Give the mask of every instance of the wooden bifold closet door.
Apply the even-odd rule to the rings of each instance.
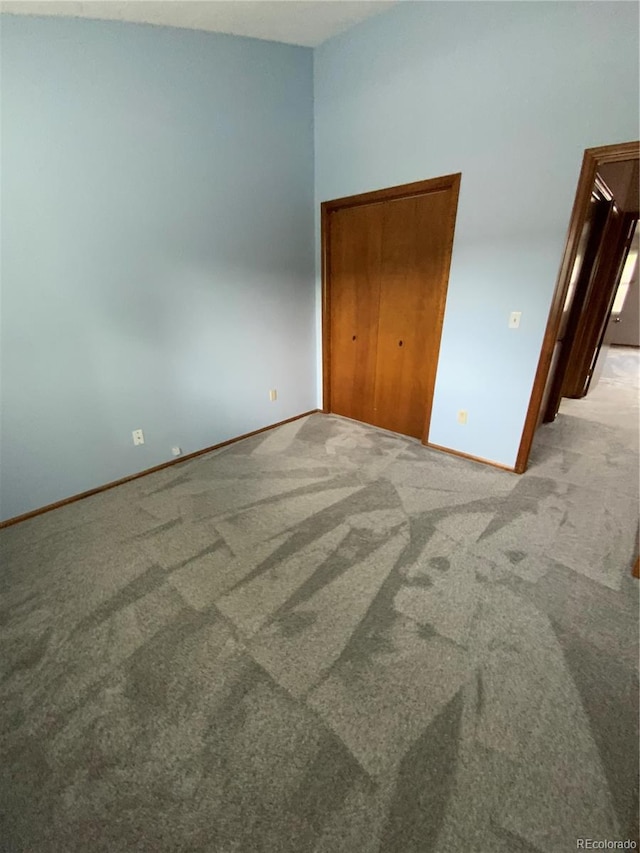
[[[426,441],[433,395],[452,248],[460,175],[454,175],[322,204],[323,223],[324,343],[324,386],[326,410]]]

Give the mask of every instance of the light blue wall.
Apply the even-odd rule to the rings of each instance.
[[[316,325],[319,314],[313,274],[313,127],[311,50],[227,36],[115,23],[2,16],[1,379],[0,518],[7,518],[165,461],[176,443],[189,453],[316,406]],[[430,441],[509,465],[516,454],[584,147],[638,138],[638,10],[634,3],[403,3],[315,50],[316,201],[452,172],[464,173]],[[505,328],[510,310],[524,312],[519,333]],[[145,430],[146,445],[134,449],[130,430]],[[454,422],[459,408],[470,411],[467,427]],[[278,388],[278,403],[267,401],[271,387]]]
[[[332,198],[461,171],[462,181],[452,267],[430,434],[430,442],[511,466],[515,461],[569,219],[584,148],[638,139],[638,8],[636,3],[406,2],[328,42],[315,51],[315,115],[316,203]],[[522,311],[520,331],[507,329],[509,312]],[[455,420],[458,409],[469,410],[468,424],[460,427]]]
[[[2,371],[1,518],[10,517],[166,461],[174,444],[188,453],[310,409],[316,406],[314,289],[312,52],[308,49],[233,37],[118,23],[3,16],[1,30],[2,112]],[[143,428],[147,444],[134,448],[130,430]],[[278,402],[269,403],[268,389],[278,388]]]

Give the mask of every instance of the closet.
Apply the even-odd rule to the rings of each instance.
[[[460,179],[458,174],[327,202],[322,204],[324,406],[325,410],[426,441],[434,389],[453,239]]]

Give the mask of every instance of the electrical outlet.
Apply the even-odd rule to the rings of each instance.
[[[277,400],[277,390],[272,388],[269,392],[269,398],[271,402],[273,402]]]
[[[522,312],[514,311],[509,316],[508,328],[515,329],[519,328],[521,317]]]
[[[134,445],[140,445],[144,444],[144,435],[142,429],[132,430],[133,441]]]
[[[465,410],[459,410],[457,415],[457,419],[458,423],[462,425],[466,425],[467,424],[468,416],[468,412]]]
[[[173,456],[176,457],[181,455],[182,451],[180,447],[176,446],[174,446],[171,451]]]

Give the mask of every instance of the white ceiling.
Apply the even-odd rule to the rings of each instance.
[[[313,47],[359,22],[392,6],[398,0],[271,0],[131,0],[124,2],[117,0],[90,0],[86,2],[57,2],[53,0],[21,0],[17,2],[1,1],[0,9],[3,13],[45,16],[53,15],[134,22],[226,33]]]

